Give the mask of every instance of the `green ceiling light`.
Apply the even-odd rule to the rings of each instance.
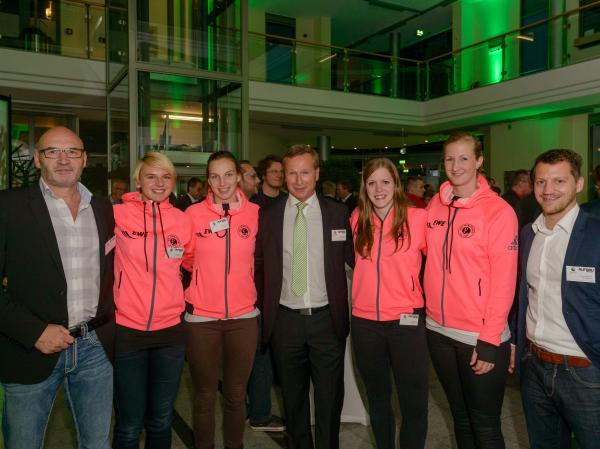
[[[416,31],[416,35],[417,37],[421,37],[424,36],[424,30],[420,29],[417,29]]]

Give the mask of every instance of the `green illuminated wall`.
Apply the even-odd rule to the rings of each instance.
[[[467,46],[518,28],[519,24],[519,0],[460,0],[453,5],[453,49],[463,48]],[[513,78],[518,71],[518,45],[515,37],[508,37],[505,42],[506,46],[502,49],[502,41],[480,45],[461,53],[457,58],[455,70],[456,87],[460,90],[467,90],[474,86],[483,86],[501,81],[505,70],[504,79]]]

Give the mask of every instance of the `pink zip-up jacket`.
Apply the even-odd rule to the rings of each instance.
[[[186,212],[192,221],[195,244],[193,263],[191,258],[184,261],[184,268],[193,273],[190,286],[186,291],[186,298],[194,307],[193,314],[218,319],[234,318],[254,310],[257,296],[253,277],[254,269],[254,254],[256,237],[258,226],[258,206],[248,201],[240,189],[237,190],[238,208],[232,208],[225,212],[220,204],[215,204],[212,199],[213,195],[210,191],[205,200],[189,207]],[[228,221],[228,228],[214,232],[210,224],[224,218]]]
[[[408,223],[410,234],[410,247],[408,239],[400,240],[396,251],[395,242],[389,235],[392,226],[393,207],[383,221],[373,213],[374,239],[370,258],[364,258],[355,250],[355,264],[352,286],[352,315],[370,320],[383,321],[399,320],[401,314],[407,313],[412,314],[415,309],[424,307],[423,294],[419,279],[423,252],[425,248],[425,231],[427,214],[424,209],[408,207]],[[356,230],[358,219],[358,209],[350,216],[354,242],[356,242]],[[404,240],[404,246],[400,245]]]
[[[123,204],[114,205],[116,246],[115,251],[115,274],[114,295],[117,324],[137,330],[150,331],[158,330],[173,326],[181,321],[181,314],[185,307],[184,294],[179,270],[185,253],[191,254],[193,242],[191,220],[182,212],[171,205],[168,200],[159,203],[151,201],[143,202],[139,192],[130,192],[122,196]]]
[[[518,238],[518,227],[516,215],[511,207],[491,189],[483,176],[478,176],[479,187],[470,198],[454,198],[451,184],[447,182],[440,187],[440,193],[432,198],[427,210],[427,258],[424,277],[424,285],[427,315],[441,325],[461,330],[479,333],[479,340],[495,346],[500,346],[500,337],[507,324],[507,318],[514,298],[517,272]]]

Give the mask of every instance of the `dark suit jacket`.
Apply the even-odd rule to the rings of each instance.
[[[600,220],[581,210],[575,222],[568,245],[563,266],[561,283],[562,305],[562,313],[569,329],[578,345],[595,366],[600,366]],[[516,331],[517,353],[517,367],[520,368],[520,363],[526,343],[526,315],[528,304],[528,289],[526,272],[528,259],[535,234],[532,228],[529,224],[521,231],[519,260],[520,270],[519,301],[516,328],[511,330]],[[567,281],[566,270],[568,266],[577,267],[595,267],[595,283]]]
[[[596,200],[591,201],[581,205],[582,210],[584,210],[590,214],[600,218],[600,199],[596,199]]]
[[[354,253],[347,206],[319,195],[318,199],[322,214],[323,230],[325,279],[333,326],[340,339],[345,339],[349,331],[349,313],[347,283],[344,262],[354,267]],[[259,210],[259,228],[257,236],[255,255],[255,280],[258,297],[258,305],[263,314],[263,344],[268,343],[277,316],[282,287],[283,265],[283,236],[284,214],[287,197],[282,197],[272,204]],[[333,230],[346,229],[346,241],[332,241],[332,232]]]
[[[0,278],[7,277],[7,287],[4,292],[0,287],[0,381],[27,384],[41,382],[49,376],[57,361],[59,353],[44,355],[33,346],[48,324],[68,325],[67,296],[67,286],[57,242],[48,209],[38,184],[24,188],[0,192]],[[114,220],[111,205],[108,200],[93,196],[91,202],[98,230],[100,255],[100,293],[97,316],[114,317],[113,286],[113,264],[114,250],[105,256],[105,244],[114,234]],[[97,329],[97,333],[108,355],[112,357],[114,334],[114,319]]]
[[[185,193],[179,197],[174,204],[174,206],[182,211],[185,211],[189,206],[193,204],[188,194],[186,193]]]
[[[358,204],[358,200],[354,194],[351,194],[343,203],[347,206],[349,213],[350,214],[351,214]]]

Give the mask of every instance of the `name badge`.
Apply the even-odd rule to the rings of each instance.
[[[346,241],[346,230],[344,229],[334,229],[330,232],[332,232],[332,241]]]
[[[224,218],[210,222],[210,226],[212,233],[216,233],[220,231],[229,229],[229,224],[228,219],[224,217]]]
[[[419,321],[419,315],[417,314],[401,314],[399,322],[399,325],[410,326],[417,326]]]
[[[108,240],[105,244],[105,255],[107,255],[115,248],[116,244],[116,236],[112,235],[114,236]]]
[[[178,247],[169,247],[171,248],[167,248],[167,257],[171,259],[181,259],[184,253],[184,248]]]
[[[566,277],[567,281],[576,282],[595,283],[595,267],[566,266]]]

